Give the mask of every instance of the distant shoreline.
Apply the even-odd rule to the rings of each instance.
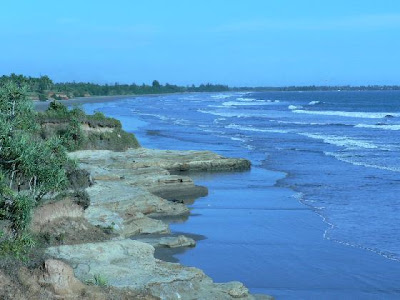
[[[176,93],[169,93],[147,94],[116,95],[108,96],[101,96],[79,97],[73,98],[66,100],[56,100],[68,106],[75,105],[81,105],[89,103],[102,103],[109,102],[121,99],[125,99],[141,97],[155,97],[165,95],[179,95],[186,94],[209,93],[207,92],[178,92]],[[262,92],[361,92],[374,91],[379,92],[392,91],[396,90],[385,89],[355,90],[350,89],[340,90],[288,90],[247,90],[230,90],[224,92],[245,92],[249,93]],[[34,100],[34,106],[36,111],[45,111],[52,100],[42,101]],[[222,91],[217,93],[223,93]]]
[[[185,94],[183,93],[166,93],[168,94],[162,93],[164,94],[141,94],[123,95],[103,96],[99,96],[81,97],[73,98],[66,100],[55,100],[68,106],[73,105],[81,105],[89,103],[101,103],[110,102],[121,99],[125,99],[141,97],[154,97],[163,95],[180,94]],[[34,100],[34,104],[36,111],[45,111],[49,105],[53,100],[42,101]]]

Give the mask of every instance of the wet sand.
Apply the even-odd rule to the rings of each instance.
[[[400,292],[398,282],[399,264],[365,250],[347,246],[324,239],[323,235],[326,228],[320,217],[309,208],[298,202],[293,191],[289,189],[277,187],[274,183],[281,178],[282,173],[270,171],[255,167],[250,172],[230,174],[211,174],[192,176],[196,183],[209,187],[209,195],[196,201],[192,208],[192,214],[186,223],[172,225],[172,230],[205,235],[207,239],[199,241],[195,249],[175,255],[181,264],[199,267],[208,275],[218,282],[238,280],[247,285],[253,293],[260,293],[272,295],[279,299],[399,299]]]

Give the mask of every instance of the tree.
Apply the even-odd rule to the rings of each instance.
[[[53,83],[51,79],[48,76],[44,75],[46,76],[42,76],[39,78],[38,91],[39,93],[43,93],[45,90],[49,90],[53,85]]]
[[[156,80],[155,79],[152,83],[152,87],[158,89],[161,87],[160,83]]]

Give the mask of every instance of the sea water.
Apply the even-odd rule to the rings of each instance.
[[[269,293],[283,299],[400,299],[400,285],[397,281],[400,274],[400,237],[398,230],[400,223],[400,91],[332,91],[328,92],[246,92],[179,94],[151,97],[140,97],[113,102],[84,105],[88,113],[97,110],[121,120],[125,128],[136,133],[143,146],[166,149],[205,149],[215,151],[223,155],[249,158],[253,164],[251,172],[201,175],[195,176],[196,182],[209,187],[210,195],[197,201],[192,207],[193,216],[185,223],[172,225],[172,230],[206,235],[207,239],[199,242],[196,248],[176,257],[183,263],[201,268],[216,281],[241,280],[254,292]]]

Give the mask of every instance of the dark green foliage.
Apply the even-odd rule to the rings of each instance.
[[[140,147],[140,145],[136,138],[134,134],[126,132],[119,128],[115,128],[113,132],[93,133],[89,135],[85,142],[82,146],[82,149],[102,150],[103,149],[117,151],[123,151],[129,148],[136,148]]]
[[[5,201],[5,203],[2,203],[1,209],[2,217],[9,220],[12,225],[11,229],[15,232],[24,232],[29,224],[31,220],[31,209],[32,211],[34,201],[30,195],[17,194],[12,201]]]
[[[18,191],[29,189],[36,200],[40,200],[47,193],[61,190],[65,187],[66,181],[66,173],[64,168],[68,161],[65,149],[60,140],[56,138],[52,138],[46,141],[40,140],[35,136],[23,131],[17,131],[8,139],[3,142],[1,153],[3,159],[2,164],[3,168],[9,176],[10,187]]]
[[[67,185],[66,166],[72,167],[73,163],[68,160],[65,148],[59,138],[53,137],[47,140],[42,140],[38,135],[38,125],[35,121],[36,115],[32,108],[32,102],[26,98],[26,88],[14,82],[7,82],[0,87],[0,219],[3,223],[2,239],[0,239],[0,255],[12,254],[18,257],[22,257],[34,243],[27,230],[31,219],[32,208],[48,193],[63,190]]]
[[[71,170],[67,172],[68,181],[69,183],[69,187],[75,190],[83,189],[88,187],[92,185],[92,179],[91,181],[90,173],[86,170],[82,169],[72,168]]]
[[[63,140],[63,145],[70,151],[74,151],[80,149],[81,145],[85,142],[85,137],[81,127],[81,120],[80,122],[78,118],[71,116],[71,118],[68,123],[66,130],[61,136],[62,142]]]
[[[152,83],[152,87],[155,89],[160,89],[161,87],[160,83],[156,80],[155,79]]]
[[[22,75],[12,74],[8,76],[3,75],[0,79],[0,86],[7,82],[13,82],[19,86],[26,86],[28,91],[36,94],[40,100],[45,100],[46,95],[45,91],[50,92],[62,93],[70,97],[101,96],[124,95],[135,95],[162,93],[197,92],[211,92],[234,91],[323,91],[352,90],[356,91],[363,90],[400,90],[400,85],[383,85],[351,86],[347,85],[343,86],[296,86],[276,87],[270,86],[248,87],[235,87],[231,88],[226,85],[216,84],[202,84],[198,86],[193,85],[184,87],[167,83],[163,85],[156,80],[153,81],[151,85],[142,84],[138,85],[134,83],[130,84],[122,84],[116,83],[111,85],[107,84],[103,85],[91,83],[79,82],[53,83],[51,79],[47,76],[42,76],[38,78],[30,77],[26,77]],[[53,94],[52,99],[61,100],[61,98]]]
[[[47,76],[42,76],[38,78],[32,77],[26,77],[22,75],[17,75],[13,73],[11,75],[7,76],[3,75],[0,79],[0,86],[1,86],[7,83],[12,82],[16,84],[19,87],[26,86],[29,91],[33,91],[37,92],[42,93],[46,90],[51,90],[53,87],[53,83],[51,79]]]
[[[12,81],[19,85],[26,85],[29,91],[38,95],[40,100],[44,100],[44,98],[39,95],[45,95],[45,90],[49,93],[53,99],[61,101],[62,97],[55,94],[62,93],[69,97],[100,96],[127,95],[135,95],[169,93],[194,92],[211,92],[226,91],[230,89],[225,85],[203,84],[198,86],[183,87],[167,83],[163,86],[159,81],[154,80],[151,85],[142,84],[141,86],[134,83],[130,84],[122,84],[116,83],[111,85],[107,84],[103,85],[91,83],[78,82],[54,83],[45,75],[39,78],[27,77],[20,75],[11,74],[10,76],[4,76],[0,77],[0,85],[4,82]]]
[[[6,130],[22,130],[31,131],[37,129],[37,125],[35,121],[33,108],[32,101],[27,100],[26,95],[27,91],[27,87],[18,87],[16,83],[8,82],[0,86],[0,115],[2,123],[6,123],[10,126]]]
[[[20,260],[26,260],[29,252],[35,245],[36,243],[30,234],[23,232],[22,234],[13,239],[6,239],[0,242],[0,256],[4,257],[5,256],[12,256]]]
[[[86,209],[89,207],[90,203],[90,198],[88,194],[85,190],[78,190],[74,192],[73,197],[75,203],[79,205],[84,209]]]
[[[53,113],[58,116],[63,116],[68,114],[68,110],[66,106],[56,101],[52,101],[49,105],[48,109],[48,113]]]
[[[58,137],[61,141],[62,144],[67,150],[72,151],[79,149],[85,140],[85,136],[82,130],[81,125],[84,121],[86,117],[85,113],[81,109],[77,108],[70,110],[64,105],[56,101],[52,101],[49,106],[46,112],[38,114],[37,119],[42,126],[41,135],[43,139],[49,139],[54,136]],[[42,127],[47,123],[52,123],[56,124],[56,129],[49,131]]]
[[[63,104],[56,102],[52,102],[46,112],[38,114],[38,120],[42,127],[41,132],[42,138],[47,139],[53,136],[58,136],[61,140],[63,145],[70,151],[85,149],[103,149],[121,151],[131,148],[136,148],[140,146],[134,135],[126,132],[122,130],[120,121],[115,119],[106,117],[103,113],[97,112],[93,115],[86,115],[82,109],[76,107],[69,111]]]
[[[39,92],[38,97],[40,101],[44,101],[48,100],[47,96],[45,94],[41,93],[40,94]]]

